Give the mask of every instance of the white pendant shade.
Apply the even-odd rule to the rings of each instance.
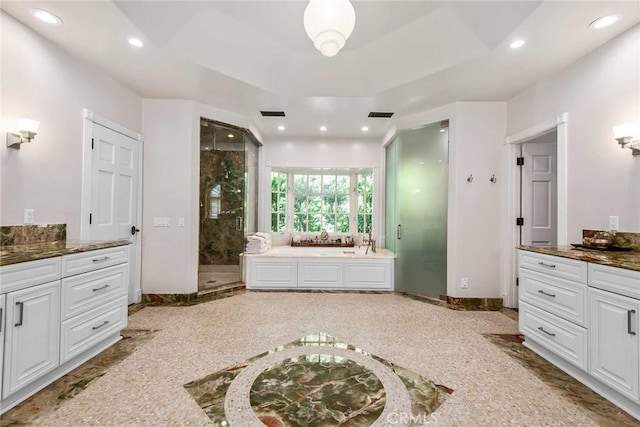
[[[311,0],[304,11],[304,26],[308,35],[313,42],[315,47],[325,56],[330,57],[334,56],[341,50],[352,33],[355,25],[355,10],[349,0]]]

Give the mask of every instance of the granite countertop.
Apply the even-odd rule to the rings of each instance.
[[[68,240],[64,241],[57,241],[5,246],[0,248],[0,266],[1,266],[42,259],[83,252],[100,249],[121,246],[131,243],[127,240],[91,241],[79,241]]]
[[[634,251],[618,252],[610,251],[603,251],[591,249],[577,249],[571,246],[550,246],[546,247],[526,246],[518,246],[517,249],[578,260],[593,263],[611,266],[631,270],[640,271],[640,251]]]

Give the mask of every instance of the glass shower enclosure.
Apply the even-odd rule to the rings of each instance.
[[[448,191],[448,120],[413,129],[398,131],[396,137],[386,148],[385,158],[386,176],[386,206],[385,246],[396,253],[395,276],[395,289],[400,292],[436,298],[447,294],[447,213]]]
[[[206,291],[241,282],[242,251],[244,251],[245,237],[248,232],[255,232],[257,205],[257,141],[244,129],[201,118],[200,132],[199,222],[199,269],[198,292]]]

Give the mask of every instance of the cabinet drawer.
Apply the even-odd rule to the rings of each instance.
[[[247,288],[293,288],[297,287],[297,260],[278,259],[276,260],[249,260],[248,267]]]
[[[127,297],[124,296],[95,309],[62,322],[61,331],[60,359],[62,363],[66,362],[111,335],[118,332],[126,326],[127,322]]]
[[[298,286],[302,288],[343,288],[343,266],[341,261],[330,262],[326,260],[319,261],[309,260],[300,260],[298,263]]]
[[[520,331],[525,335],[527,340],[531,340],[546,348],[582,370],[587,372],[587,330],[583,328],[549,313],[532,306],[522,301],[520,305],[519,323]]]
[[[62,280],[62,316],[63,320],[98,306],[111,299],[126,294],[126,285],[128,282],[129,273],[128,264],[122,264],[91,272],[73,276]]]
[[[582,261],[575,260],[520,250],[518,253],[519,263],[519,267],[552,275],[553,276],[586,284],[587,282],[587,263]]]
[[[61,256],[9,265],[4,266],[0,266],[0,291],[3,293],[10,292],[32,286],[54,281],[60,279],[61,271]]]
[[[62,258],[62,277],[66,277],[83,273],[127,262],[129,258],[129,250],[128,245],[121,246],[79,253],[75,254],[65,255]]]
[[[589,285],[598,288],[637,299],[640,299],[640,272],[637,271],[596,264],[589,263]]]
[[[586,327],[586,315],[587,299],[586,294],[587,286],[583,284],[524,269],[520,269],[519,275],[520,293],[521,300],[529,303],[539,308],[554,314],[562,318]]]
[[[391,263],[376,263],[366,262],[360,263],[348,262],[345,267],[346,285],[348,288],[359,289],[391,289]]]

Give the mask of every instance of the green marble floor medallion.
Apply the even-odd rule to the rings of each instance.
[[[351,360],[327,354],[315,354],[282,360],[262,373],[257,377],[250,390],[250,404],[259,420],[269,426],[320,425],[369,426],[380,416],[385,405],[386,394],[381,382],[372,371]]]
[[[428,379],[324,333],[309,335],[293,342],[253,357],[242,363],[214,373],[184,386],[210,418],[215,426],[249,427],[254,426],[283,427],[306,426],[361,426],[422,425],[433,423],[436,419],[433,413],[453,390],[434,383]]]

